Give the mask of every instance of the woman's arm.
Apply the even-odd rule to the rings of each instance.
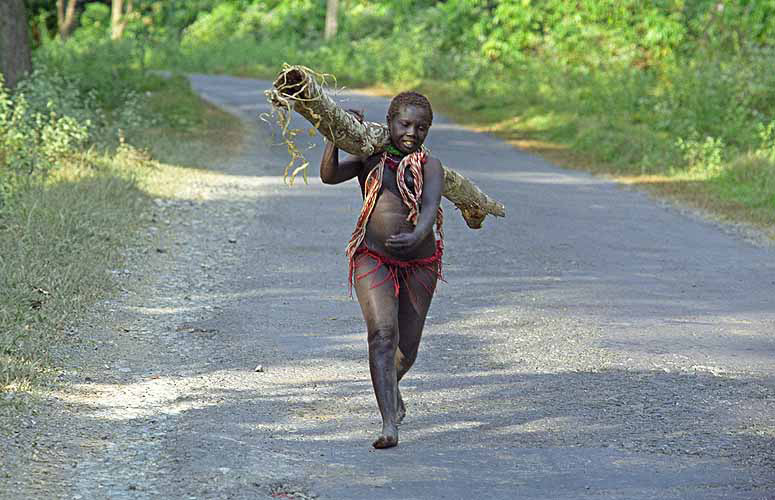
[[[363,167],[363,163],[361,159],[352,155],[340,163],[338,156],[338,150],[333,143],[326,141],[326,145],[321,159],[320,170],[320,177],[323,183],[328,184],[337,184],[348,180],[358,175]],[[363,112],[352,109],[346,110],[362,123],[363,121]]]
[[[321,159],[320,168],[320,177],[323,183],[328,184],[337,184],[348,180],[356,176],[360,173],[363,163],[359,157],[350,156],[340,163],[338,157],[338,149],[333,143],[326,141],[326,145]]]
[[[387,238],[385,245],[389,248],[401,251],[409,251],[416,245],[425,240],[433,230],[442,194],[444,173],[440,161],[435,158],[428,158],[423,168],[423,187],[420,212],[417,223],[413,232],[394,235]]]

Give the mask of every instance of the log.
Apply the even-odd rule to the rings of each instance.
[[[303,116],[328,140],[339,148],[353,155],[364,157],[381,152],[391,141],[388,127],[380,123],[359,120],[336,104],[325,90],[326,75],[319,74],[306,67],[285,65],[273,84],[273,88],[266,92],[267,98],[277,112],[292,160],[286,168],[286,177],[293,163],[302,156],[291,140],[298,131],[289,129],[290,111],[294,110]],[[444,164],[444,188],[442,194],[456,206],[470,228],[479,229],[487,215],[505,217],[505,206],[482,191],[470,180]],[[306,172],[306,162],[292,172],[291,179],[299,172]]]

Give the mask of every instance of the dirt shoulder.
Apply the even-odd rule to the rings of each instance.
[[[174,433],[164,412],[181,411],[201,403],[191,396],[190,377],[211,354],[202,353],[200,341],[218,333],[195,325],[196,320],[216,316],[230,295],[227,274],[247,249],[241,237],[242,228],[251,211],[249,200],[256,194],[228,174],[189,170],[181,177],[174,199],[155,199],[153,222],[142,241],[127,253],[123,267],[112,270],[121,292],[96,306],[85,322],[67,331],[65,340],[55,354],[59,372],[55,382],[43,389],[43,400],[28,411],[4,423],[15,430],[3,436],[3,498],[88,498],[157,497],[164,492],[148,490],[149,478],[170,473],[170,466],[156,445],[159,436]],[[229,200],[222,204],[211,202],[215,199]]]

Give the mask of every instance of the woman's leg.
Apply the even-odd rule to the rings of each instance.
[[[414,363],[416,359],[425,321],[437,282],[437,275],[435,271],[415,267],[413,271],[401,273],[398,307],[399,341],[395,362],[397,373],[397,380],[400,381]],[[404,403],[399,390],[397,390],[398,406],[398,423],[402,421],[406,412]]]
[[[369,364],[372,382],[383,423],[382,433],[373,443],[374,448],[388,448],[398,444],[397,414],[397,377],[395,361],[398,338],[398,300],[395,296],[394,285],[389,276],[389,268],[383,265],[370,274],[359,279],[356,278],[373,270],[379,263],[372,257],[365,255],[358,255],[355,260],[354,285],[367,327],[369,355]],[[385,281],[379,286],[372,285]]]

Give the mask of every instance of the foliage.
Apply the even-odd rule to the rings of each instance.
[[[33,75],[29,81],[34,82],[21,89],[12,97],[4,87],[0,86],[0,207],[9,197],[19,183],[27,182],[26,178],[47,172],[83,146],[88,138],[91,123],[88,119],[82,122],[73,116],[61,113],[59,108],[68,108],[71,102],[59,107],[57,101],[49,98],[60,89],[42,78],[41,72]],[[39,92],[28,93],[31,86]]]
[[[62,156],[66,156],[79,148],[85,141],[88,136],[88,124],[80,125],[73,117],[59,115],[53,110],[46,113],[32,111],[24,94],[18,95],[13,101],[4,89],[0,89],[0,150],[5,168],[3,173],[10,178],[14,174],[32,174],[39,170],[47,170],[53,167]]]
[[[237,143],[241,133],[233,118],[203,103],[192,91],[187,79],[178,75],[167,79],[144,71],[138,60],[142,53],[134,49],[132,40],[110,44],[104,23],[104,8],[87,6],[88,18],[67,42],[47,39],[36,51],[36,71],[10,95],[0,84],[0,413],[5,391],[28,391],[41,374],[51,370],[47,352],[64,339],[63,331],[75,322],[93,302],[115,288],[110,271],[119,265],[122,253],[133,240],[136,228],[148,223],[149,194],[162,197],[173,191],[185,169],[169,169],[151,159],[145,147],[157,157],[199,164]]]
[[[42,49],[37,58],[38,68],[11,94],[0,85],[0,208],[10,200],[14,192],[26,185],[33,184],[90,147],[115,140],[118,130],[133,130],[147,126],[154,121],[149,112],[140,101],[135,88],[112,85],[104,70],[79,74],[77,67],[90,66],[92,62],[73,62],[73,66],[61,69],[55,64],[47,64],[51,49]],[[59,47],[55,53],[68,60],[73,55]]]
[[[760,145],[756,152],[757,155],[775,164],[775,120],[766,125],[761,123],[757,124],[757,130],[760,141]]]
[[[688,139],[677,138],[677,145],[683,154],[685,162],[691,169],[712,175],[719,173],[723,164],[723,158],[724,144],[722,140],[708,136],[701,140],[695,135]]]
[[[286,61],[336,75],[341,85],[384,83],[400,88],[433,81],[451,85],[459,104],[470,111],[487,110],[492,116],[521,115],[523,123],[543,117],[544,128],[532,132],[592,154],[618,170],[645,173],[673,172],[685,169],[714,176],[736,158],[760,151],[760,129],[773,121],[775,104],[775,0],[658,0],[650,3],[633,0],[490,0],[340,0],[339,32],[331,42],[323,41],[325,3],[321,0],[139,0],[125,39],[113,44],[107,35],[109,10],[105,2],[86,2],[79,29],[67,44],[45,44],[36,56],[79,83],[81,93],[95,92],[100,105],[111,115],[142,83],[148,66],[183,70],[273,76]]]

